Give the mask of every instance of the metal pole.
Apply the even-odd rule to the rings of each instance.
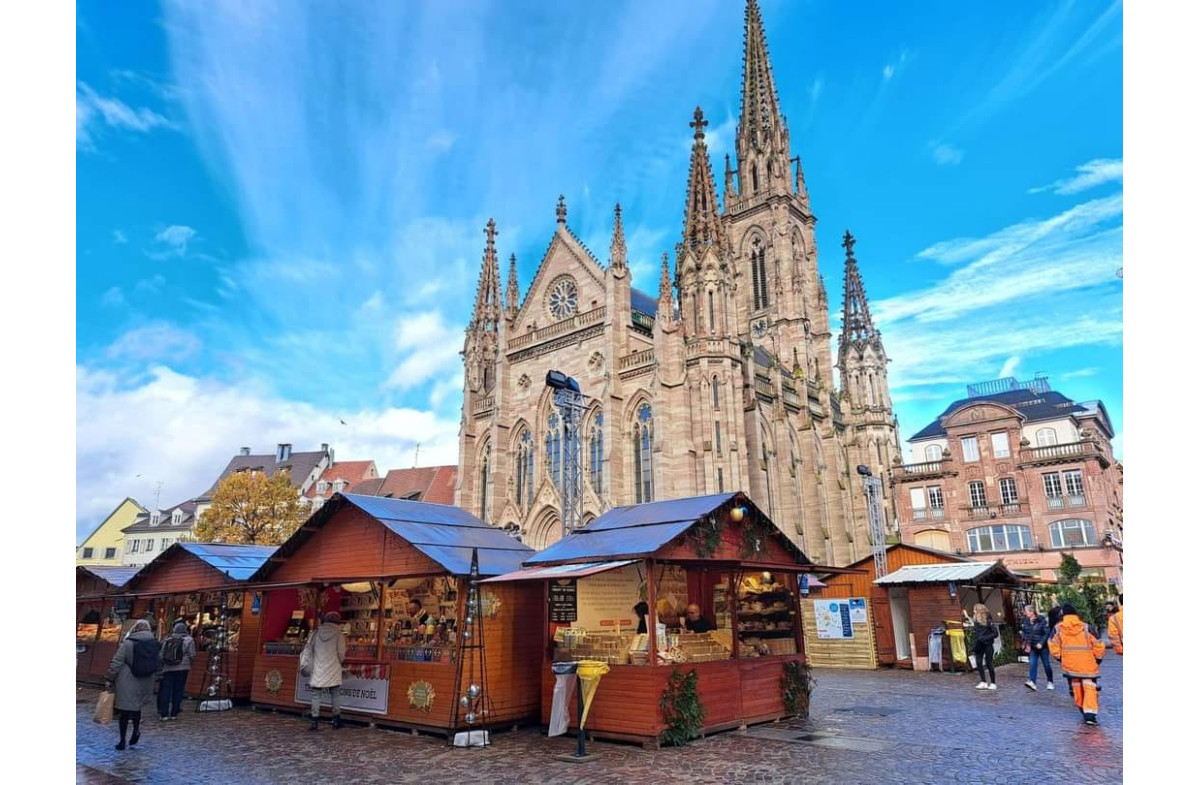
[[[577,745],[575,756],[581,758],[586,757],[585,744],[585,731],[583,725],[584,699],[583,693],[584,689],[584,684],[582,679],[576,673],[577,683],[577,720],[578,724]]]
[[[880,478],[868,475],[863,477],[864,487],[867,503],[867,512],[877,579],[884,577],[887,573],[886,547],[884,526],[880,502],[882,482]]]

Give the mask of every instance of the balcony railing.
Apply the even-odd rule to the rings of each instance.
[[[1048,505],[1049,509],[1061,509],[1068,506],[1073,507],[1086,506],[1086,497],[1083,495],[1068,495],[1066,496],[1053,496],[1047,497]]]
[[[926,519],[938,520],[944,518],[944,509],[939,507],[932,508],[913,508],[913,520],[928,520]]]
[[[981,520],[1002,517],[1012,517],[1022,515],[1024,510],[1028,508],[1028,502],[1016,502],[1010,503],[976,505],[965,507],[971,520]]]
[[[948,467],[943,468],[949,461],[928,461],[919,463],[905,464],[899,467],[899,474],[903,476],[914,476],[936,474],[940,474],[950,469]]]
[[[1108,459],[1097,443],[1090,441],[1083,441],[1071,443],[1023,448],[1020,452],[1020,459],[1023,464],[1031,464],[1064,462],[1096,458],[1100,459],[1103,465],[1108,466]]]

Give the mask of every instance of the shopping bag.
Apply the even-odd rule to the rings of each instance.
[[[970,654],[968,657],[968,661],[971,669],[973,670],[977,668],[976,662],[976,658],[974,654]]]
[[[93,721],[100,724],[107,724],[111,722],[113,715],[115,696],[113,692],[107,691],[102,691],[100,695],[93,714]]]

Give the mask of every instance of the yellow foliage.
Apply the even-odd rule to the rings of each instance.
[[[245,471],[233,473],[219,484],[213,496],[211,505],[201,516],[195,530],[196,541],[269,545],[280,545],[296,530],[305,517],[306,510],[290,480],[289,473],[285,470],[268,477],[262,472]]]

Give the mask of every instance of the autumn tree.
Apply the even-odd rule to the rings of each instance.
[[[220,482],[212,498],[211,506],[203,512],[196,527],[196,541],[266,545],[280,545],[296,530],[304,518],[306,511],[286,471],[280,471],[269,477],[261,472],[241,471],[232,474]]]

